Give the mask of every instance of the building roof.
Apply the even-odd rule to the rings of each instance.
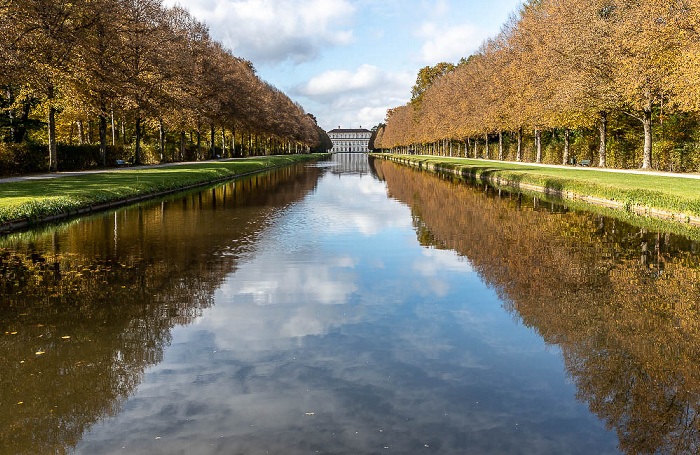
[[[371,131],[362,128],[358,129],[344,129],[339,128],[328,131],[328,133],[356,133],[360,132],[367,133],[371,133]]]

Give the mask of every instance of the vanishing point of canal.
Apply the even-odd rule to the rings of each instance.
[[[697,240],[640,228],[597,214],[570,210],[557,203],[459,182],[358,155],[340,155],[328,161],[275,170],[231,183],[0,239],[0,454],[448,454],[578,454],[697,453],[700,448],[700,281]]]

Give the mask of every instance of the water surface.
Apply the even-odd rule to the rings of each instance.
[[[700,297],[697,244],[681,237],[639,229],[621,222],[530,198],[445,179],[360,155],[344,155],[331,161],[287,168],[224,185],[0,240],[0,373],[0,453],[157,454],[445,453],[522,454],[545,453],[693,453],[698,449],[698,303]]]

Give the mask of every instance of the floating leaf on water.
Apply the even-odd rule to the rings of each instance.
[[[305,414],[305,415],[310,416],[315,415],[315,413],[313,412],[308,412],[306,413]]]
[[[68,336],[64,336],[60,338],[64,339],[69,339],[72,337]]]
[[[162,438],[159,436],[154,438],[157,440],[160,440]]]
[[[14,331],[16,332],[11,332],[11,335],[15,335],[19,332]]]
[[[21,401],[16,404],[20,405],[24,403],[25,402]]]
[[[45,351],[38,351],[34,354],[39,355],[45,354]]]

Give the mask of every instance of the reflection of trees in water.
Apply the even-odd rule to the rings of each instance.
[[[577,387],[579,399],[588,403],[591,410],[617,431],[621,450],[630,453],[699,453],[700,423],[697,416],[700,405],[700,270],[697,254],[697,243],[680,237],[642,231],[618,221],[580,212],[572,212],[525,197],[482,187],[471,187],[385,162],[375,163],[379,175],[387,181],[389,194],[412,207],[419,238],[428,245],[450,248],[466,256],[484,280],[495,288],[511,311],[549,343],[561,347],[567,371]]]
[[[0,454],[37,453],[63,453],[76,445],[85,430],[102,417],[114,415],[141,380],[145,368],[161,361],[173,325],[190,323],[212,303],[212,295],[227,274],[235,270],[237,258],[252,245],[278,210],[300,199],[315,187],[320,172],[316,169],[285,168],[220,187],[73,223],[59,232],[24,234],[5,240],[0,253],[0,417]]]

